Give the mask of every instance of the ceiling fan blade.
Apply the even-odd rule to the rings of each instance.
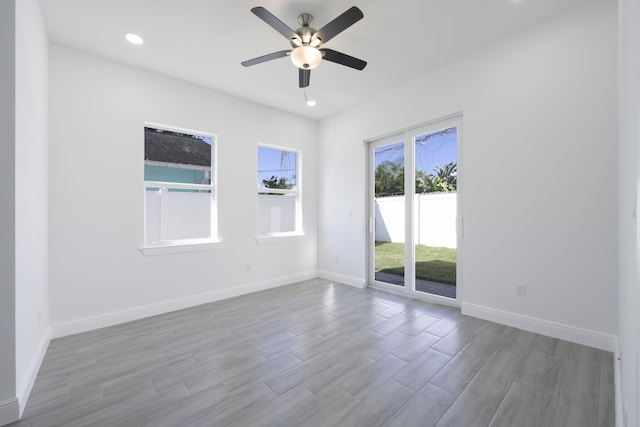
[[[283,50],[268,54],[248,60],[241,62],[241,65],[248,67],[275,59],[287,56],[290,54],[291,50]]]
[[[304,88],[309,86],[310,82],[310,74],[311,70],[307,69],[299,69],[299,88]]]
[[[336,63],[359,70],[364,69],[367,64],[367,62],[334,50],[328,49],[319,49],[323,54],[323,59],[332,62]]]
[[[252,14],[253,13],[282,35],[289,40],[296,38],[300,40],[300,36],[295,33],[294,30],[289,27],[280,20],[266,9],[263,7],[255,7],[251,9]]]
[[[315,36],[319,37],[323,43],[325,43],[364,17],[361,10],[355,6],[354,6],[349,9],[316,32]]]

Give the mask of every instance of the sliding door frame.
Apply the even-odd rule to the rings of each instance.
[[[463,277],[462,272],[463,250],[463,193],[464,187],[462,149],[463,138],[462,113],[456,113],[451,115],[414,126],[387,135],[366,140],[367,172],[367,286],[411,297],[442,304],[460,307],[463,295]],[[456,156],[457,168],[456,213],[456,233],[457,251],[456,274],[456,298],[454,299],[415,290],[415,241],[414,237],[415,221],[414,215],[415,185],[415,137],[451,127],[456,127]],[[405,234],[404,257],[404,287],[375,280],[375,220],[376,216],[375,193],[375,172],[374,155],[376,147],[400,141],[404,141],[404,160],[405,164],[404,189],[405,202],[404,206]]]

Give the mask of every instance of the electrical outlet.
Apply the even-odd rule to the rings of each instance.
[[[251,271],[251,265],[246,265],[245,269],[246,273],[250,273]]]
[[[335,263],[338,264],[340,263],[340,259],[339,256],[336,256],[335,259]]]
[[[522,297],[526,297],[527,290],[526,289],[526,285],[523,283],[517,283],[516,286],[515,292],[516,296]]]

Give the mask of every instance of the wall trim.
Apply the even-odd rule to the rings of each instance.
[[[363,290],[366,286],[366,281],[362,279],[355,277],[340,274],[322,270],[318,272],[318,277],[324,279],[355,287]]]
[[[8,424],[18,420],[19,418],[19,406],[18,399],[15,397],[1,401],[0,402],[0,426]]]
[[[17,395],[19,406],[19,415],[21,418],[27,403],[31,392],[51,339],[51,329],[49,326],[43,335],[36,351],[31,361],[26,378],[22,379],[18,385],[17,390]]]
[[[313,279],[318,277],[317,271],[310,271],[263,281],[217,290],[205,293],[181,298],[120,311],[51,325],[51,338],[57,338],[102,328],[166,313],[247,294]]]
[[[554,322],[479,305],[468,303],[463,303],[461,308],[463,314],[499,323],[532,332],[576,343],[615,353],[617,351],[616,344],[617,340],[615,336]]]

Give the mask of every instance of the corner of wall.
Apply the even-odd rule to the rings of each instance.
[[[19,405],[19,415],[22,416],[33,387],[37,376],[51,339],[51,328],[48,327],[39,344],[37,350],[32,359],[28,367],[28,371],[25,378],[23,380],[17,387],[17,397]]]
[[[366,288],[366,281],[360,278],[349,276],[344,275],[327,271],[322,270],[318,272],[318,276],[323,279],[329,280],[341,283],[347,285],[362,289]]]

